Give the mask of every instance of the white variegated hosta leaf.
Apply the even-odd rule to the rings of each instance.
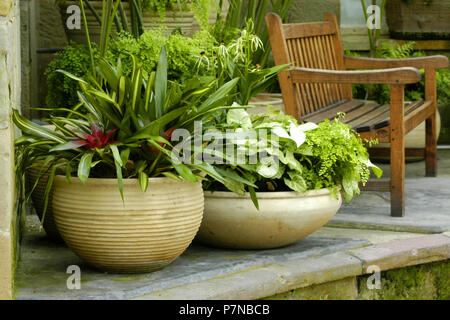
[[[305,132],[308,131],[313,130],[318,128],[318,125],[312,122],[308,122],[306,123],[305,123],[299,126],[299,130],[300,129]]]
[[[250,129],[252,127],[252,123],[249,114],[244,110],[246,109],[232,109],[228,111],[227,116],[227,123],[230,124],[239,124],[242,128],[246,129]]]
[[[284,179],[285,184],[292,190],[298,192],[303,192],[307,191],[307,186],[305,181],[300,175],[296,174],[297,175],[290,174],[288,175],[292,178],[291,179],[285,178]]]
[[[286,153],[285,157],[286,159],[286,163],[291,170],[295,170],[301,172],[302,172],[302,167],[300,163],[295,157],[293,153],[293,152],[288,150]]]
[[[297,147],[299,147],[305,142],[306,138],[305,132],[301,130],[298,125],[293,124],[292,123],[290,127],[290,131],[291,139],[295,142],[296,142]]]
[[[270,157],[265,157],[261,159],[260,158],[260,163],[258,164],[257,169],[258,174],[265,178],[272,178],[277,175],[278,171],[280,168],[278,161],[276,161],[274,157],[268,156]]]
[[[291,137],[287,131],[284,128],[280,127],[275,127],[272,129],[272,133],[282,138],[292,139],[291,138]]]

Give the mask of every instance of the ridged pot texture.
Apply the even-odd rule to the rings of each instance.
[[[41,221],[42,221],[45,204],[45,191],[47,184],[49,176],[45,169],[41,167],[33,167],[28,169],[26,174],[27,184],[27,193],[31,190],[36,182],[37,181],[36,187],[35,187],[31,196],[36,213]],[[46,233],[49,238],[56,242],[61,242],[63,241],[57,229],[54,219],[52,209],[53,187],[49,195],[49,197],[47,209],[45,214],[43,226]]]
[[[204,217],[197,238],[202,243],[213,246],[237,249],[265,249],[281,247],[291,244],[312,233],[321,227],[334,216],[342,204],[340,193],[338,198],[333,197],[328,189],[321,189],[304,193],[290,192],[258,192],[259,211],[255,207],[249,194],[242,196],[229,192],[205,192],[205,208]]]
[[[116,179],[98,179],[90,178],[85,184],[76,178],[72,178],[72,183],[68,184],[63,176],[55,176],[55,189],[53,197],[53,213],[59,232],[69,247],[85,261],[100,270],[117,273],[139,273],[155,271],[162,268],[170,263],[185,251],[197,233],[203,216],[204,201],[201,183],[181,182],[166,178],[150,178],[147,192],[142,192],[136,179],[124,179],[124,203],[121,198]]]

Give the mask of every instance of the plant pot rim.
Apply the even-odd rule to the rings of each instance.
[[[321,188],[323,189],[312,190],[302,193],[294,191],[269,192],[256,192],[257,198],[260,199],[278,199],[293,198],[297,198],[318,197],[326,195],[331,195],[331,191],[326,188]],[[205,189],[204,193],[205,197],[212,198],[242,199],[252,199],[248,192],[244,195],[240,195],[230,191],[206,191]]]
[[[84,183],[77,177],[71,177],[71,184],[83,184],[83,185],[87,184],[110,185],[117,185],[118,183],[117,178],[90,178]],[[153,178],[149,178],[149,183],[165,183],[169,182],[176,183],[183,183],[188,182],[195,183],[187,180],[179,181],[166,177],[155,177]],[[138,185],[139,183],[137,178],[123,178],[123,185]],[[60,175],[55,175],[55,181],[62,182],[63,180],[66,184],[66,176]]]

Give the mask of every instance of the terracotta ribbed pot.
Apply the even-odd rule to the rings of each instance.
[[[205,244],[220,247],[239,249],[269,249],[289,245],[312,233],[321,227],[333,217],[341,206],[342,200],[340,195],[336,200],[326,188],[303,193],[291,192],[258,192],[259,212],[254,206],[249,194],[242,196],[229,192],[205,192],[205,208],[204,217],[199,231],[196,239]]]
[[[41,167],[34,167],[27,170],[26,178],[28,193],[34,185],[37,180],[38,180],[36,187],[31,195],[32,200],[36,213],[41,221],[42,221],[45,203],[45,197],[44,197],[48,179],[49,177],[48,173]],[[46,213],[44,219],[43,227],[48,237],[54,241],[59,242],[63,241],[57,229],[56,224],[54,220],[52,208],[53,187],[49,195],[48,205]]]
[[[117,273],[140,273],[154,271],[165,267],[185,251],[198,231],[203,215],[204,201],[201,183],[181,182],[166,178],[150,178],[147,192],[142,192],[136,179],[124,179],[124,204],[120,196],[116,179],[98,179],[90,178],[84,185],[78,178],[72,178],[72,184],[67,184],[64,176],[56,176],[53,200],[53,211],[58,230],[69,247],[84,260],[100,270]]]

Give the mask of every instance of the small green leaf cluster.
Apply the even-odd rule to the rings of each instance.
[[[178,33],[176,33],[166,36],[163,28],[150,30],[144,33],[137,39],[126,33],[122,33],[118,36],[117,40],[111,43],[110,49],[114,57],[122,57],[126,73],[131,66],[131,61],[128,54],[133,54],[138,60],[138,64],[143,68],[145,72],[149,73],[155,70],[161,48],[164,44],[167,50],[168,68],[168,73],[169,79],[180,81],[191,78],[198,74],[202,75],[206,73],[206,67],[198,69],[196,66],[197,60],[203,55],[211,56],[211,38],[207,32],[198,32],[192,37],[186,37]]]
[[[79,90],[77,82],[60,73],[55,72],[56,70],[61,69],[71,73],[82,78],[87,73],[90,67],[90,60],[89,53],[85,46],[80,44],[72,43],[62,51],[56,54],[56,58],[50,62],[45,72],[47,79],[48,93],[46,99],[46,105],[57,108],[60,107],[74,107],[78,102],[77,90]]]

